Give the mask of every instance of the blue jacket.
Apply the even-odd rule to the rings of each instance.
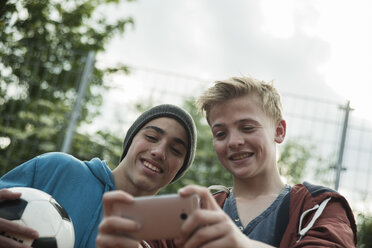
[[[95,239],[97,235],[97,228],[102,218],[102,197],[104,192],[110,191],[115,189],[114,181],[112,173],[105,161],[95,158],[89,161],[81,161],[70,155],[62,153],[54,152],[45,154],[36,157],[26,162],[4,175],[0,180],[0,188],[21,187],[30,187],[38,189],[48,193],[59,203],[63,206],[71,218],[74,226],[75,234],[75,248],[91,247],[95,247]]]

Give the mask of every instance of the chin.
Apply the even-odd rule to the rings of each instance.
[[[156,191],[156,192],[160,190],[160,189],[165,186],[162,184],[158,184],[153,181],[146,180],[142,180],[137,183],[137,187],[142,190],[145,191],[152,191],[150,192]]]

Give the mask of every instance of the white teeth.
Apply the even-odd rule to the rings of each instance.
[[[251,154],[249,153],[245,153],[247,154],[243,154],[238,156],[233,156],[232,159],[234,160],[238,160],[243,159],[249,156]]]
[[[148,162],[146,161],[143,162],[143,163],[145,167],[149,168],[151,170],[156,172],[160,172],[160,169],[159,168],[154,166]]]

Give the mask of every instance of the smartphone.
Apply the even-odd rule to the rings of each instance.
[[[164,194],[166,195],[135,197],[133,204],[127,204],[119,203],[113,208],[121,208],[114,211],[116,212],[120,212],[121,216],[135,221],[139,223],[141,227],[138,231],[128,234],[138,240],[151,240],[172,239],[178,237],[180,234],[181,225],[194,210],[198,209],[200,205],[200,201],[198,195],[192,195],[188,197],[181,197],[177,194]]]

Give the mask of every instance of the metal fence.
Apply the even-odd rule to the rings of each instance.
[[[371,213],[372,189],[369,182],[372,178],[372,122],[354,117],[349,101],[337,102],[295,94],[281,92],[284,110],[284,115],[287,122],[287,140],[293,140],[307,147],[314,156],[306,169],[304,180],[328,186],[339,191],[350,201],[352,208],[359,212]],[[119,75],[111,80],[109,86],[118,98],[114,98],[110,95],[105,99],[106,107],[111,109],[120,108],[122,114],[130,113],[134,103],[150,100],[154,103],[171,103],[181,104],[184,99],[198,96],[201,92],[212,84],[211,80],[207,80],[168,72],[133,66],[131,75]],[[112,121],[109,128],[112,128]]]
[[[353,208],[358,211],[371,213],[372,193],[372,189],[369,182],[372,177],[372,123],[367,120],[355,117],[354,118],[350,103],[346,101],[342,103],[332,102],[322,99],[303,97],[299,95],[287,94],[283,93],[283,99],[286,117],[289,127],[289,137],[311,144],[313,146],[312,152],[320,158],[307,168],[310,171],[320,170],[320,174],[312,173],[308,173],[310,180],[317,183],[325,184],[339,191],[346,196]]]
[[[282,97],[285,117],[287,121],[287,139],[292,139],[308,146],[315,158],[309,165],[304,180],[327,185],[333,188],[337,188],[350,202],[353,210],[371,214],[372,190],[369,182],[372,178],[372,124],[366,120],[355,118],[347,102],[332,102],[327,100],[307,97],[282,92]],[[133,120],[132,116],[136,115],[135,106],[138,102],[166,103],[172,103],[181,105],[186,98],[197,97],[201,92],[212,84],[211,80],[207,80],[173,73],[134,66],[132,66],[130,75],[118,74],[105,79],[108,90],[103,97],[102,112],[84,131],[104,129],[123,136],[127,126]],[[6,149],[7,137],[2,136],[0,131],[0,149]],[[65,125],[67,134],[64,140],[64,144],[69,143],[67,136],[72,133],[68,129],[69,125]],[[74,130],[73,124],[74,118],[69,117],[65,119],[70,122],[70,128]],[[66,146],[60,141],[60,150],[66,151]],[[75,99],[79,99],[78,88],[77,84]],[[83,67],[77,70],[83,74]]]

